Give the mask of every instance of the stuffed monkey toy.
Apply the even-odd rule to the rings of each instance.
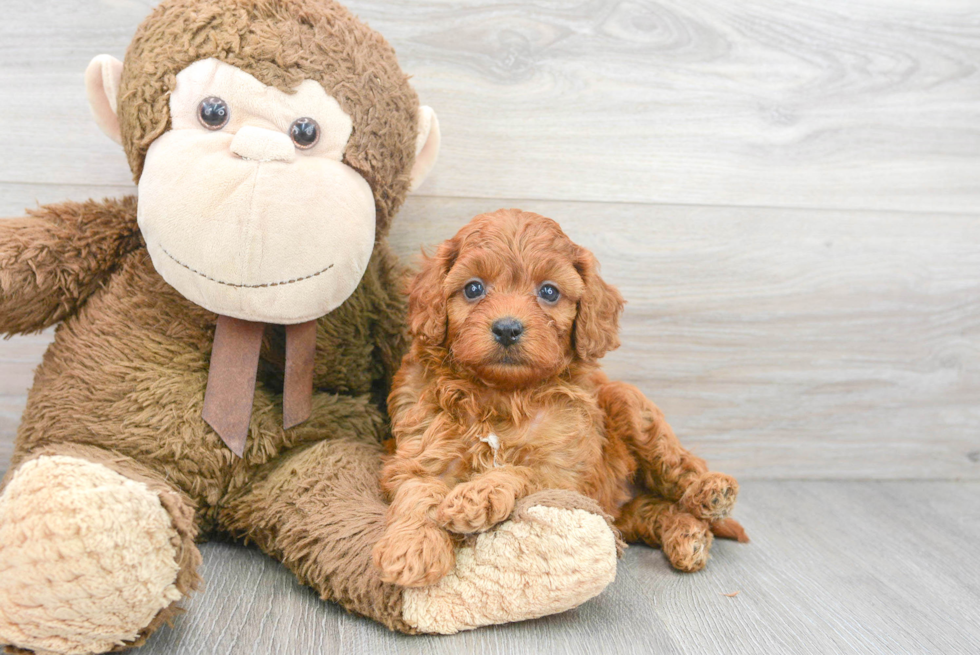
[[[407,344],[400,267],[385,241],[389,224],[410,189],[422,180],[435,161],[440,139],[436,116],[419,102],[385,40],[331,0],[163,0],[139,28],[122,62],[100,55],[88,67],[85,86],[100,129],[123,146],[139,190],[137,197],[43,206],[23,218],[0,221],[0,333],[10,335],[58,326],[29,394],[10,467],[0,488],[0,641],[22,651],[83,654],[137,646],[178,611],[177,603],[200,584],[198,542],[220,533],[252,541],[327,599],[401,632],[446,632],[562,612],[599,593],[614,578],[618,541],[606,518],[591,500],[565,491],[525,498],[510,520],[458,549],[455,569],[436,586],[407,589],[384,583],[369,559],[383,528],[384,509],[379,490],[380,442],[389,432],[383,401]]]

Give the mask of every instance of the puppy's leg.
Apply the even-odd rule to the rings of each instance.
[[[734,506],[738,491],[737,480],[725,474],[709,471],[706,463],[683,448],[658,407],[633,386],[625,383],[604,381],[598,388],[598,400],[607,418],[607,430],[618,435],[628,446],[640,464],[642,480],[650,490],[670,501],[679,501],[680,507],[696,517],[710,521],[718,521],[727,517]]]
[[[450,491],[436,512],[436,520],[450,531],[461,534],[466,534],[486,531],[509,517],[513,510],[517,499],[529,493],[529,470],[525,467],[503,466],[486,472],[466,482],[459,484]]]
[[[374,562],[381,571],[383,581],[406,587],[426,586],[435,583],[453,569],[455,562],[454,545],[449,534],[429,517],[447,495],[448,487],[436,478],[420,478],[402,483],[398,488],[386,515],[385,528],[381,538],[374,547],[372,553]]]
[[[650,495],[642,495],[633,499],[623,507],[616,524],[622,533],[623,539],[628,542],[642,541],[653,547],[660,547],[673,566],[681,571],[692,572],[702,569],[706,564],[713,539],[709,523],[696,517],[670,502]]]

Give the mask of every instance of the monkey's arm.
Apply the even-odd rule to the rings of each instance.
[[[136,220],[136,197],[98,201],[70,202],[44,206],[28,211],[28,217],[0,220],[0,335],[39,331],[72,315],[101,284],[124,254],[140,246],[141,240]]]

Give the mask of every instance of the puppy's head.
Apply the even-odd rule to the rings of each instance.
[[[450,354],[453,361],[477,377],[495,385],[510,387],[523,386],[559,373],[574,362],[593,363],[618,345],[618,323],[624,302],[619,293],[600,278],[594,255],[570,241],[555,221],[533,213],[516,210],[501,210],[476,217],[451,239],[441,244],[434,256],[425,259],[422,269],[410,285],[409,318],[411,332],[435,356]]]

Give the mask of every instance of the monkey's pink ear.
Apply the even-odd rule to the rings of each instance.
[[[441,138],[438,118],[430,106],[420,106],[418,114],[418,132],[416,144],[416,156],[414,165],[411,172],[410,190],[413,191],[419,187],[427,176],[437,160]]]
[[[96,122],[100,129],[113,140],[118,143],[122,143],[119,121],[117,115],[117,99],[123,67],[123,63],[110,55],[102,54],[92,59],[85,72],[85,79],[87,95],[90,107]]]

